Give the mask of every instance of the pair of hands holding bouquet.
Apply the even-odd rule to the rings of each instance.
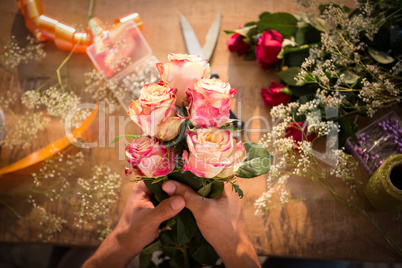
[[[140,253],[140,267],[152,267],[156,265],[150,260],[155,250],[162,250],[161,263],[172,267],[194,267],[198,264],[215,265],[220,255],[226,265],[244,250],[252,253],[249,261],[256,262],[256,255],[246,233],[239,200],[244,194],[236,183],[235,177],[252,178],[268,172],[273,158],[265,149],[254,143],[243,143],[234,139],[232,133],[238,131],[229,116],[231,99],[237,91],[229,83],[220,79],[210,79],[210,68],[208,63],[197,56],[181,54],[169,54],[169,63],[157,63],[161,79],[158,84],[148,84],[142,88],[140,98],[129,105],[129,116],[141,128],[142,136],[131,136],[135,139],[126,147],[127,160],[130,165],[125,174],[135,173],[141,182],[134,186],[133,191],[123,216],[114,232],[122,241],[127,241],[124,236],[131,237],[132,241],[126,245],[133,252]],[[129,223],[142,213],[148,216],[149,225],[140,222],[136,228]],[[143,241],[136,241],[134,233],[147,238]],[[152,211],[160,216],[151,217]],[[133,207],[138,207],[133,211],[126,211]]]

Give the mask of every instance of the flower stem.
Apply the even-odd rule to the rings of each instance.
[[[182,250],[184,258],[185,266],[186,268],[190,268],[191,267],[190,265],[188,253],[186,245],[184,245],[181,250]]]

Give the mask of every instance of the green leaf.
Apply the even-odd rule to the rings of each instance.
[[[251,26],[255,26],[256,24],[256,22],[254,21],[250,21],[252,22],[248,22],[243,25],[243,27]]]
[[[286,37],[288,36],[292,36],[296,33],[297,29],[297,19],[292,15],[288,13],[284,13],[278,12],[280,13],[276,13],[270,14],[262,13],[265,14],[261,17],[259,22],[257,22],[257,27],[262,31],[266,31],[270,29],[276,30],[284,36]]]
[[[232,183],[232,189],[236,192],[237,192],[240,198],[243,198],[244,195],[242,190],[241,189],[239,185]]]
[[[202,179],[196,176],[192,173],[188,171],[178,170],[180,171],[168,174],[168,178],[171,179],[172,179],[185,184],[192,188],[194,191],[198,191],[199,189],[203,187]]]
[[[302,81],[299,81],[295,80],[295,77],[301,72],[301,68],[296,66],[292,67],[287,69],[287,70],[276,73],[281,80],[283,80],[287,85],[296,86],[300,86],[306,84]]]
[[[264,20],[263,19],[271,14],[270,12],[264,12],[260,14],[259,17],[260,20]]]
[[[142,136],[140,135],[122,135],[115,137],[113,141],[110,143],[113,144],[119,140],[120,139],[124,137],[127,138],[137,139],[138,138]]]
[[[195,220],[193,215],[192,215],[191,211],[187,210],[183,210],[182,212],[178,214],[176,219],[177,233],[177,240],[180,245],[184,245],[188,243],[194,236],[198,230],[198,228]]]
[[[225,30],[223,31],[227,34],[232,34],[237,33],[235,31],[231,30]]]
[[[154,184],[152,179],[145,179],[144,182],[148,189],[153,193],[156,200],[160,202],[161,201],[169,197],[169,195],[165,192],[163,191],[162,187],[163,181],[160,181]]]
[[[194,246],[190,247],[190,254],[193,259],[199,263],[200,263],[212,266],[215,265],[215,264],[219,257],[212,246],[205,240],[200,233],[197,233],[194,240],[195,244]]]
[[[292,92],[292,95],[299,98],[306,95],[310,95],[314,94],[315,95],[318,85],[314,83],[309,83],[311,84],[306,84],[302,86],[289,86],[289,88]]]
[[[378,62],[382,64],[389,64],[393,62],[394,62],[394,58],[392,57],[387,53],[383,51],[381,51],[371,47],[369,47],[368,50],[369,53],[372,58]]]
[[[237,171],[235,175],[241,178],[253,178],[269,172],[270,168],[273,158],[266,149],[255,143],[251,142],[248,142],[244,144],[247,154],[247,158],[241,167]]]
[[[343,72],[344,76],[344,82],[348,84],[353,84],[357,82],[360,77],[358,75],[351,71],[347,70]]]
[[[151,244],[145,248],[143,250],[140,254],[139,258],[140,260],[140,268],[157,267],[152,261],[152,257],[153,253],[154,252],[159,249],[160,249],[161,244],[160,240],[157,240],[157,241]]]
[[[152,184],[155,184],[159,182],[163,182],[167,180],[169,178],[166,176],[161,176],[163,177],[155,178],[152,182]]]
[[[339,146],[342,147],[343,147],[348,137],[350,137],[354,140],[356,144],[360,145],[360,144],[355,133],[351,124],[346,118],[342,117],[339,121],[341,131],[340,136]]]
[[[224,183],[220,181],[215,181],[215,180],[207,184],[198,190],[197,193],[202,196],[205,197],[211,198],[217,196],[223,192],[224,187]]]

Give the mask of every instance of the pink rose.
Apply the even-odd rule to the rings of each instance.
[[[256,57],[258,62],[262,68],[268,68],[272,65],[280,61],[281,60],[277,57],[282,48],[283,36],[278,32],[274,30],[269,30],[264,32],[258,40],[256,47]]]
[[[263,88],[261,90],[261,95],[263,100],[264,106],[268,105],[272,107],[280,104],[284,104],[288,102],[290,98],[291,94],[291,91],[284,85],[271,81],[269,89]]]
[[[189,117],[194,126],[201,127],[219,127],[226,123],[229,117],[229,112],[231,104],[231,99],[236,92],[236,89],[232,88],[228,82],[220,79],[214,79],[204,78],[197,81],[192,91],[190,91],[191,95],[191,102],[189,106]]]
[[[311,141],[315,139],[316,135],[316,133],[314,132],[307,135],[307,129],[308,127],[306,123],[300,122],[294,123],[296,122],[291,122],[287,128],[286,129],[286,133],[285,137],[287,138],[292,137],[295,142],[307,141]]]
[[[227,45],[230,52],[237,52],[239,56],[241,56],[245,54],[248,50],[250,46],[248,43],[244,42],[244,36],[243,36],[238,33],[234,33],[230,38],[226,40]]]
[[[228,130],[216,128],[201,128],[195,131],[187,130],[187,144],[190,152],[183,150],[183,159],[185,160],[185,164],[183,170],[191,172],[197,176],[207,178],[219,177],[222,178],[233,176],[238,169],[242,164],[246,157],[245,146],[240,142],[236,142],[236,140],[232,138],[232,133]]]
[[[176,160],[176,153],[172,150],[170,150],[155,140],[146,136],[143,136],[136,139],[129,144],[126,148],[126,152],[127,160],[131,167],[131,168],[126,169],[126,175],[130,174],[134,171],[138,176],[143,177],[153,178],[160,177],[164,176],[170,173],[174,169]]]
[[[183,102],[187,106],[189,102],[188,97],[188,90],[194,88],[194,85],[199,78],[205,77],[210,78],[210,67],[206,60],[202,60],[202,58],[194,55],[178,54],[171,53],[168,57],[170,63],[157,63],[157,68],[159,72],[161,79],[169,83],[173,88],[177,90],[176,95],[176,105],[181,107]]]
[[[132,102],[132,103],[129,107],[129,111],[128,113],[131,118],[140,128],[143,134],[158,138],[165,141],[172,139],[179,133],[181,123],[184,119],[176,117],[176,109],[174,104],[176,100],[175,92],[169,85],[161,83],[162,84],[146,84],[141,90],[140,96],[138,100]]]

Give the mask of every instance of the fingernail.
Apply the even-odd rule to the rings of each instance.
[[[174,194],[176,187],[174,183],[167,181],[169,182],[164,183],[162,186],[162,188],[166,193],[170,195]]]
[[[173,199],[172,197],[171,203],[172,209],[176,211],[179,210],[181,210],[184,206],[184,201],[183,199],[178,197],[174,197]]]

